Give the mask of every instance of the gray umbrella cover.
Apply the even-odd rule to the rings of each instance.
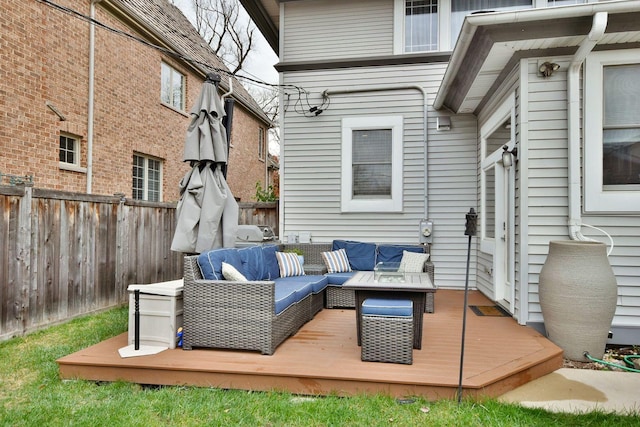
[[[238,206],[221,171],[221,165],[227,162],[227,144],[226,131],[221,121],[225,115],[224,104],[218,95],[216,85],[206,81],[191,112],[192,120],[187,130],[183,160],[191,162],[193,167],[183,178],[180,183],[180,199],[176,209],[177,223],[171,249],[175,251],[189,253],[200,253],[216,247],[234,247],[238,224]]]
[[[190,114],[192,119],[187,131],[185,142],[183,161],[209,161],[227,163],[227,139],[226,130],[222,124],[222,120],[225,115],[224,104],[217,92],[216,86],[211,83],[205,83],[197,100],[192,109]]]

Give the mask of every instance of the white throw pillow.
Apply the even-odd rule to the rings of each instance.
[[[232,265],[224,262],[222,262],[222,274],[226,280],[233,281],[237,281],[246,282],[247,280],[245,276],[241,273]]]
[[[351,272],[352,270],[349,263],[347,255],[345,249],[339,249],[335,251],[325,252],[321,253],[322,258],[327,268],[328,273],[332,273]]]
[[[280,277],[285,277],[298,276],[305,275],[303,267],[297,254],[293,253],[283,252],[276,252],[276,256],[278,263],[280,271]]]
[[[403,251],[403,257],[402,257],[399,269],[400,271],[409,272],[423,272],[425,264],[429,258],[429,254],[423,253],[418,253],[406,251]]]

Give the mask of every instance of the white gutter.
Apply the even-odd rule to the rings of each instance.
[[[640,0],[631,1],[608,1],[578,5],[572,5],[549,8],[527,9],[523,10],[499,12],[466,16],[462,29],[452,55],[442,83],[434,101],[433,107],[437,110],[441,109],[452,82],[453,77],[457,75],[463,58],[478,27],[505,24],[521,23],[533,21],[555,20],[585,16],[592,16],[601,12],[618,13],[637,12],[640,8]]]
[[[607,25],[608,17],[607,12],[598,12],[593,17],[592,29],[582,42],[573,57],[567,73],[568,121],[568,191],[569,213],[568,223],[569,235],[572,240],[593,240],[586,237],[581,233],[582,222],[581,213],[580,184],[581,180],[580,171],[580,144],[581,140],[580,127],[580,72],[583,62],[603,36]]]
[[[93,152],[94,136],[94,104],[95,78],[94,74],[95,70],[95,26],[93,22],[90,22],[89,33],[89,65],[88,88],[87,143],[87,164],[86,191],[88,195],[92,193]],[[95,4],[102,0],[92,0],[90,3],[90,16],[91,20],[95,20]]]
[[[427,165],[428,157],[427,115],[428,107],[428,99],[426,91],[420,85],[396,85],[392,86],[385,86],[370,88],[335,90],[325,90],[322,94],[323,98],[326,98],[335,95],[359,93],[388,91],[407,90],[417,90],[423,95],[423,124],[424,146],[424,156],[423,160],[424,166],[424,219],[429,218],[428,213],[428,169]]]

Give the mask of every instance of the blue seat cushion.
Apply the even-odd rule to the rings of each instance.
[[[340,273],[329,273],[325,274],[328,280],[328,284],[331,285],[341,285],[343,284],[355,274],[355,272],[344,272]]]
[[[363,302],[361,314],[366,315],[391,316],[396,317],[409,317],[413,315],[413,304],[411,300],[384,299],[380,298],[368,298]]]
[[[204,279],[209,280],[225,280],[222,274],[222,261],[230,264],[246,277],[241,257],[237,249],[233,248],[223,248],[207,251],[202,253],[198,256],[197,261]]]
[[[340,249],[345,249],[352,270],[363,271],[373,271],[376,263],[376,244],[363,242],[340,240],[334,240],[332,246],[334,251]]]
[[[383,262],[387,263],[390,262],[395,262],[400,263],[403,255],[403,251],[413,252],[418,253],[424,253],[424,249],[422,247],[414,245],[379,245],[377,249],[377,254],[376,263]]]
[[[323,275],[306,275],[302,276],[296,276],[299,278],[305,278],[304,282],[307,282],[311,287],[311,291],[313,294],[317,294],[326,288],[328,284],[328,278]]]
[[[313,281],[305,280],[305,278],[312,277],[320,278],[317,276],[289,276],[291,277],[279,278],[275,281],[275,314],[278,314],[285,310],[289,306],[302,300],[313,292]]]

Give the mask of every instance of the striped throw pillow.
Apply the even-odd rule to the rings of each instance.
[[[280,271],[280,277],[285,277],[298,276],[305,275],[303,267],[299,260],[298,255],[294,253],[280,252],[276,252],[276,256],[278,263]]]
[[[350,266],[348,258],[345,249],[337,249],[339,250],[328,252],[322,252],[321,255],[329,273],[351,272],[352,270]]]

